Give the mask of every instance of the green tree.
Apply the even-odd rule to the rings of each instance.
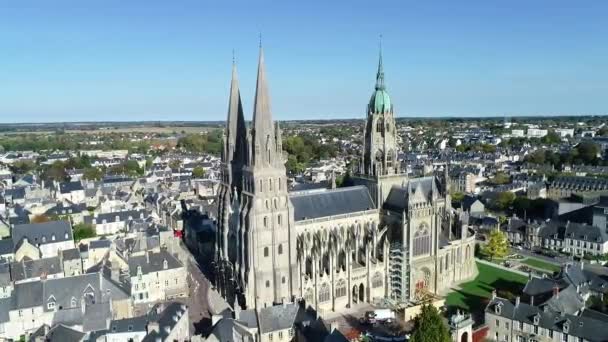
[[[517,196],[513,202],[513,206],[517,213],[522,215],[525,213],[529,213],[530,209],[532,206],[532,201],[526,197],[522,196]]]
[[[75,241],[79,241],[83,239],[94,237],[96,236],[96,234],[95,230],[92,225],[83,223],[79,223],[79,224],[74,225],[73,230],[74,239]]]
[[[181,167],[182,163],[180,160],[176,159],[169,161],[169,167],[173,169],[179,169]]]
[[[510,182],[510,176],[503,172],[497,172],[496,175],[489,180],[490,183],[498,185],[502,184],[506,184]]]
[[[65,169],[65,163],[61,161],[56,161],[47,168],[42,172],[42,178],[47,181],[56,181],[61,182],[65,181],[69,178]]]
[[[509,251],[509,247],[507,237],[505,233],[498,229],[495,229],[490,232],[488,241],[484,249],[484,253],[489,256],[492,260],[495,258],[499,258],[501,259],[507,256]]]
[[[420,314],[415,319],[415,328],[410,340],[412,342],[450,342],[452,339],[448,328],[443,318],[437,309],[431,304],[423,304]]]
[[[206,173],[203,167],[198,166],[194,168],[192,172],[192,177],[195,178],[202,178],[204,177]]]
[[[516,197],[515,193],[508,191],[503,192],[499,193],[495,201],[494,206],[495,208],[500,210],[504,210],[510,207],[513,203]]]
[[[561,142],[561,138],[559,134],[557,134],[554,130],[550,130],[547,135],[541,138],[541,142],[547,144],[551,145],[558,144]]]
[[[89,167],[84,169],[83,174],[83,179],[88,180],[95,180],[95,181],[99,180],[103,177],[103,173],[99,168],[93,167]]]

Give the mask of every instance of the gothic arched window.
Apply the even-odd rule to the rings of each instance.
[[[337,297],[341,297],[346,296],[346,282],[342,279],[340,280],[339,280],[335,290],[336,294],[334,295]]]
[[[321,287],[319,293],[319,302],[325,302],[330,300],[330,288],[328,284],[326,283],[324,283]]]
[[[414,236],[413,251],[413,255],[416,256],[430,253],[430,244],[431,246],[430,233],[428,227],[426,223],[422,223],[418,228]]]
[[[375,273],[372,279],[372,287],[374,288],[378,288],[383,286],[383,282],[382,275],[378,272],[376,273]]]

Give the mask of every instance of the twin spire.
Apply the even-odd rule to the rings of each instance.
[[[236,148],[231,151],[228,149],[226,157],[230,160],[236,159],[238,155],[244,156],[245,154],[247,143],[251,144],[251,150],[248,158],[250,164],[258,164],[261,162],[266,162],[263,164],[272,164],[281,140],[280,134],[280,129],[274,125],[271,114],[270,101],[266,75],[263,49],[260,44],[257,80],[256,85],[251,132],[251,141],[246,141],[248,136],[244,118],[236,70],[236,65],[233,57],[232,79],[231,84],[228,115],[226,130],[226,135],[228,147],[233,146],[243,146],[243,149],[238,152]]]

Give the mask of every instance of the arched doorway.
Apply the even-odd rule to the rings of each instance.
[[[461,336],[461,338],[460,342],[468,342],[468,332],[464,332]]]
[[[354,285],[352,289],[352,299],[354,303],[357,303],[358,299],[358,286],[356,285]]]
[[[361,283],[359,287],[359,300],[360,302],[364,302],[365,300],[365,289],[363,283]]]

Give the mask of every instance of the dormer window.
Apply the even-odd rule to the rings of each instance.
[[[563,325],[563,332],[568,334],[569,330],[570,323],[568,319]]]
[[[495,313],[499,315],[501,314],[502,305],[503,304],[499,302],[499,303],[496,304],[495,309]]]
[[[163,269],[168,269],[168,262],[165,258],[163,261]]]
[[[53,301],[49,301],[47,304],[48,311],[49,310],[54,310],[55,308],[55,302]]]
[[[64,236],[66,240],[69,238],[69,234],[66,232]]]
[[[76,298],[72,297],[70,304],[71,307],[73,308],[77,306],[77,302]]]
[[[43,242],[41,243],[46,243],[46,238],[44,235],[41,240]]]
[[[540,320],[540,314],[536,314],[533,319],[535,325],[538,325]]]
[[[54,241],[56,240],[56,238],[55,234],[52,234],[51,236],[51,240]]]

